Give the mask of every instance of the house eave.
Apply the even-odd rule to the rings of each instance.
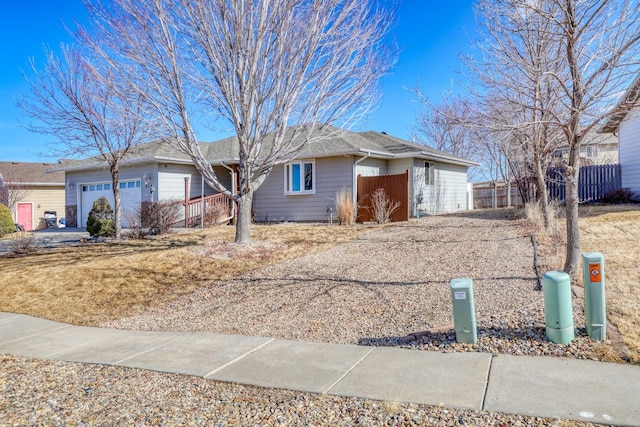
[[[9,187],[13,186],[28,187],[64,187],[66,183],[62,182],[58,182],[54,183],[48,182],[5,182],[4,184]]]

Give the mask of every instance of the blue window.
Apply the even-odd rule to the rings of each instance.
[[[111,190],[111,184],[104,184],[104,190]]]
[[[99,191],[102,191],[103,189],[103,185],[101,184],[97,184],[96,188],[98,192]]]
[[[296,162],[285,165],[285,194],[315,194],[315,161],[302,161],[300,162]]]

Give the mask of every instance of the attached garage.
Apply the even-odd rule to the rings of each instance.
[[[78,227],[86,227],[88,216],[92,208],[94,201],[103,196],[106,197],[113,209],[115,205],[112,188],[112,184],[108,182],[98,182],[96,183],[87,183],[79,185],[80,191],[79,190],[80,199],[78,205],[79,206],[78,219]],[[128,225],[128,218],[139,210],[142,197],[141,198],[142,191],[141,180],[124,180],[119,182],[122,219],[122,226],[126,228]]]

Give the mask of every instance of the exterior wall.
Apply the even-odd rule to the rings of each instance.
[[[87,216],[89,212],[82,212],[78,203],[80,199],[80,194],[83,184],[108,183],[112,183],[111,174],[107,168],[100,168],[95,170],[85,171],[67,171],[65,175],[67,186],[65,201],[65,215],[67,218],[67,226],[71,227],[75,227],[79,226],[78,218]],[[144,187],[145,178],[150,178],[153,184],[156,186],[158,165],[154,163],[121,167],[119,174],[119,180],[123,181],[125,180],[140,179],[143,185],[141,192],[142,202],[150,201],[152,197],[151,191],[151,187]]]
[[[598,145],[585,146],[581,146],[580,151],[580,157],[588,160],[594,165],[618,164],[618,146],[611,144],[596,144]]]
[[[388,161],[388,169],[387,174],[392,175],[401,174],[408,170],[411,171],[414,161],[411,157],[406,159],[396,159]]]
[[[383,159],[366,158],[356,165],[356,175],[369,176],[378,176],[387,174],[387,161]]]
[[[629,113],[619,126],[619,157],[622,168],[622,187],[629,188],[636,194],[640,194],[640,111],[636,110]]]
[[[416,159],[413,163],[413,179],[409,179],[413,184],[414,194],[414,215],[421,214],[437,214],[467,209],[467,168],[463,166],[459,166],[441,163],[429,162],[434,165],[434,185],[425,185],[424,164],[426,160]],[[422,203],[417,204],[419,193],[422,193]]]
[[[285,177],[283,165],[276,166],[258,190],[254,193],[253,204],[253,209],[256,221],[260,222],[267,221],[327,221],[329,217],[328,208],[332,208],[335,216],[335,203],[336,193],[343,187],[352,188],[353,176],[353,158],[345,156],[315,159],[316,193],[308,195],[284,195],[284,188]]]
[[[103,183],[112,183],[110,171],[106,168],[96,169],[97,170],[75,172],[71,171],[66,172],[67,189],[70,182],[74,188],[66,192],[66,205],[77,205],[81,188],[80,186],[84,184]],[[126,167],[122,167],[119,172],[119,180],[141,179],[144,177],[150,177],[156,188],[157,164],[153,163]],[[142,192],[142,201],[149,201],[151,197],[150,189],[144,188]]]
[[[163,200],[184,200],[185,196],[185,178],[189,178],[189,198],[201,197],[202,189],[202,182],[201,175],[194,166],[190,165],[164,164],[160,164],[158,171],[158,199]],[[231,186],[231,178],[230,171],[221,166],[215,166],[214,171],[223,184],[228,188]],[[218,192],[205,183],[204,186],[204,192],[205,196],[217,194]]]
[[[32,204],[32,228],[36,230],[47,228],[44,219],[44,211],[56,211],[58,219],[65,217],[65,192],[64,183],[57,186],[40,186],[29,188],[24,197],[16,203],[16,207],[12,213],[14,219],[17,223],[17,204],[28,203]]]

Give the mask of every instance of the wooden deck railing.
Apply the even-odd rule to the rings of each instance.
[[[206,196],[204,198],[205,219],[210,215],[215,215],[210,219],[218,222],[222,222],[227,221],[233,218],[232,201],[222,194],[214,194],[216,195]],[[185,201],[185,228],[189,228],[191,224],[200,223],[202,216],[202,198],[197,198]]]

